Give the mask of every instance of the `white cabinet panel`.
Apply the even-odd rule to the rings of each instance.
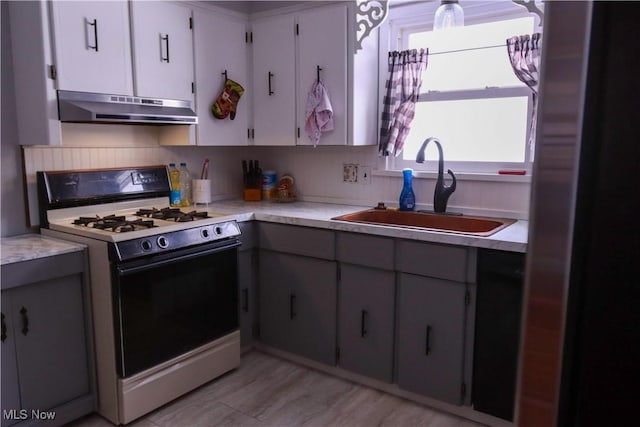
[[[294,23],[294,15],[283,15],[254,23],[252,27],[253,39],[253,84],[254,92],[253,103],[254,113],[255,145],[295,145],[295,56]]]
[[[347,139],[347,5],[342,5],[337,7],[319,8],[299,13],[297,20],[298,30],[297,59],[298,80],[297,95],[297,125],[301,131],[297,144],[313,144],[305,132],[306,106],[308,94],[314,82],[318,76],[317,68],[320,67],[319,75],[327,90],[333,111],[334,130],[322,133],[320,141],[321,145],[346,145]]]
[[[197,145],[247,145],[249,140],[247,134],[249,128],[251,95],[249,78],[246,22],[213,12],[196,10],[194,14],[194,32],[196,95],[196,105],[198,116]],[[226,71],[228,78],[243,86],[245,90],[238,103],[235,118],[217,119],[212,114],[211,107],[224,88]]]
[[[140,96],[187,100],[192,101],[193,65],[193,40],[190,26],[191,10],[185,7],[167,2],[145,1],[133,1],[131,5],[131,13],[134,67],[135,95]]]
[[[56,1],[51,4],[57,71],[58,89],[129,95],[133,95],[128,3],[124,1]]]
[[[322,133],[319,145],[369,145],[377,143],[378,43],[378,32],[374,31],[367,41],[365,49],[355,53],[355,5],[343,3],[339,5],[329,5],[257,20],[252,23],[253,32],[254,110],[255,145],[309,145],[314,142],[305,133],[306,109],[308,94],[319,73],[327,89],[333,112],[334,130]]]

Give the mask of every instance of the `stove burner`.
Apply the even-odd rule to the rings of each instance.
[[[177,222],[186,222],[204,218],[208,218],[208,213],[203,211],[199,212],[195,211],[188,212],[186,213],[181,211],[180,208],[164,208],[160,209],[153,208],[149,209],[140,209],[134,214],[137,216],[142,216],[150,218],[168,220],[173,220]]]
[[[142,220],[142,219],[130,221],[131,220],[126,220],[125,216],[117,216],[113,214],[102,217],[97,216],[93,217],[80,217],[72,222],[76,225],[82,225],[103,230],[110,230],[114,232],[125,232],[134,231],[138,228],[148,228],[157,227],[152,220]]]

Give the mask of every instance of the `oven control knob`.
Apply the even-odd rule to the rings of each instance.
[[[217,235],[221,235],[222,233],[222,228],[218,226],[217,225],[214,229],[214,230]]]
[[[209,235],[209,230],[205,228],[201,230],[201,234],[204,239],[209,238],[210,234]]]
[[[148,251],[151,250],[152,246],[151,242],[148,240],[144,240],[141,242],[141,246],[144,251]]]
[[[157,238],[157,243],[160,248],[164,249],[168,247],[169,246],[169,242],[167,240],[164,236],[161,236]]]

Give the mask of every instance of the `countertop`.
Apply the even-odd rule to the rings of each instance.
[[[61,240],[55,239],[37,234],[26,234],[16,236],[0,238],[0,265],[4,265],[68,253],[81,251],[87,248],[83,245]]]
[[[226,200],[213,202],[206,207],[213,215],[232,216],[238,221],[245,221],[254,220],[304,226],[359,233],[422,241],[501,250],[524,253],[527,249],[528,227],[528,221],[520,220],[492,235],[487,237],[483,237],[445,232],[419,230],[388,226],[344,222],[330,219],[334,217],[367,209],[363,206],[308,202],[281,203],[264,201],[260,202],[248,202],[241,200]],[[205,209],[204,205],[198,205],[197,209]]]

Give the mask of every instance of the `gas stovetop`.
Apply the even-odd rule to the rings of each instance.
[[[154,198],[154,199],[120,202],[91,206],[84,206],[52,210],[47,212],[48,220],[50,229],[110,242],[118,242],[153,236],[161,235],[194,228],[198,229],[227,221],[234,220],[233,216],[219,213],[203,207],[187,207],[177,208],[157,206],[168,206],[168,198]]]
[[[143,208],[139,209],[133,213],[134,219],[127,215],[119,215],[112,213],[105,216],[96,215],[92,216],[81,216],[71,222],[75,225],[82,225],[91,228],[121,233],[137,231],[150,228],[159,227],[158,222],[153,220],[161,220],[177,222],[191,222],[210,217],[207,211],[186,210],[179,208],[167,207],[162,209],[152,208]]]
[[[60,232],[110,242],[122,260],[130,255],[137,257],[211,243],[239,236],[241,231],[232,216],[213,212],[205,208],[184,207],[178,208],[169,207],[170,184],[166,166],[146,166],[142,167],[65,171],[37,172],[41,226]]]

